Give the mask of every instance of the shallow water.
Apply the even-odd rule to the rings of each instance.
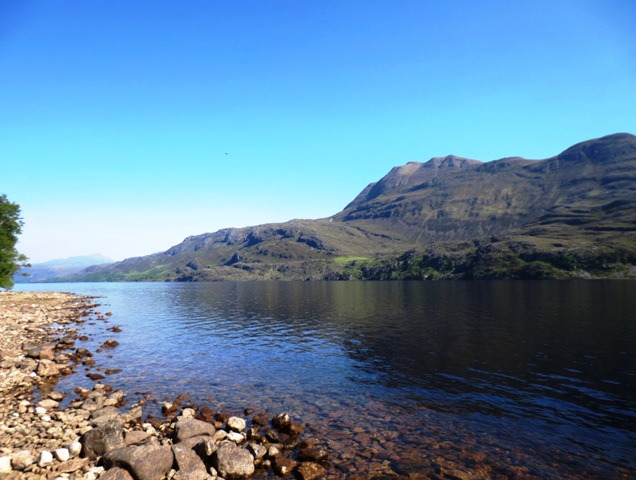
[[[511,478],[612,478],[636,474],[636,281],[487,282],[290,282],[168,284],[162,283],[121,283],[16,285],[16,290],[59,290],[101,296],[102,311],[112,311],[108,325],[95,321],[82,327],[91,338],[85,345],[94,352],[106,334],[120,341],[120,347],[95,355],[99,366],[124,369],[106,381],[129,392],[131,399],[146,394],[161,399],[185,394],[195,403],[237,413],[248,407],[273,413],[284,411],[310,425],[309,433],[325,440],[332,451],[333,472],[385,477],[395,474],[426,473],[442,476],[469,471],[476,476]],[[81,373],[62,380],[61,388],[92,384]],[[120,325],[122,333],[104,332],[105,326]]]

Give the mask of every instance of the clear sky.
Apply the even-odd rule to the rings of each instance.
[[[370,182],[378,180],[394,166],[450,153],[486,161],[513,155],[539,159],[555,155],[574,143],[616,132],[636,133],[636,0],[478,0],[343,0],[178,0],[13,0],[0,2],[0,192],[21,206],[25,226],[18,248],[34,262],[99,252],[116,260],[163,251],[188,236],[217,230],[301,218],[323,218],[338,212]]]

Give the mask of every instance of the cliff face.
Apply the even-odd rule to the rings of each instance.
[[[436,157],[425,163],[412,162],[392,169],[385,177],[369,185],[341,212],[328,219],[301,220],[236,229],[228,229],[190,237],[165,252],[126,260],[112,265],[92,267],[66,280],[164,280],[175,281],[273,279],[426,278],[520,278],[584,276],[636,276],[636,187],[636,137],[629,134],[616,134],[576,144],[558,155],[544,160],[531,160],[515,157],[485,162],[452,156]]]

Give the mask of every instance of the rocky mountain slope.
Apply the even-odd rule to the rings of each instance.
[[[515,157],[486,162],[451,156],[434,158],[425,163],[412,162],[393,169],[382,179],[369,185],[342,211],[330,218],[317,220],[301,220],[237,229],[227,229],[188,238],[165,252],[103,266],[94,266],[66,279],[73,280],[156,280],[179,281],[264,279],[353,279],[631,277],[636,274],[636,137],[629,134],[616,134],[576,144],[558,155],[544,160],[531,160]]]

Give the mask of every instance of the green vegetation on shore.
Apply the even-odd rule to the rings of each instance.
[[[16,244],[18,240],[18,236],[22,230],[23,223],[20,212],[20,208],[18,204],[10,202],[3,193],[0,197],[0,288],[9,289],[14,285],[13,279],[13,275],[22,267],[28,266],[27,257],[17,251]]]

